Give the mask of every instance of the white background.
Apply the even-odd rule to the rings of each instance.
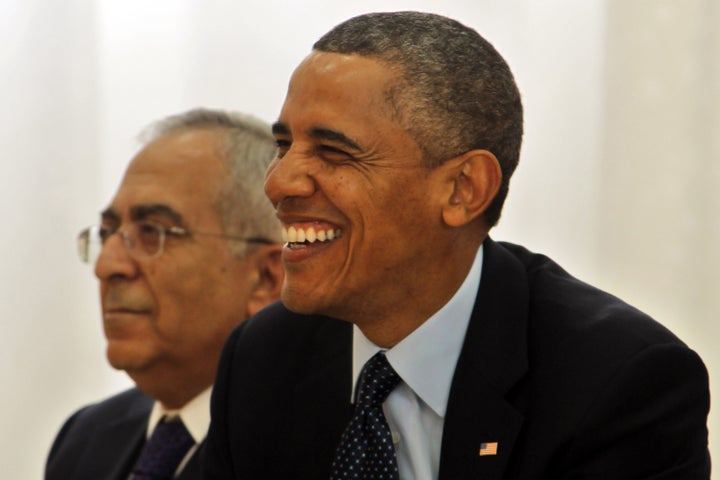
[[[95,280],[90,269],[80,263],[73,248],[77,231],[94,221],[113,194],[126,165],[139,146],[134,137],[149,121],[196,106],[220,107],[251,112],[268,121],[276,120],[290,73],[318,37],[342,20],[367,11],[414,9],[447,14],[478,30],[505,56],[516,75],[526,109],[526,133],[521,160],[500,227],[492,234],[550,255],[572,273],[615,294],[653,315],[698,351],[708,365],[715,399],[720,393],[713,376],[720,370],[720,278],[720,2],[713,0],[426,0],[404,1],[259,0],[211,1],[173,0],[0,0],[0,304],[2,308],[0,344],[0,474],[5,478],[40,479],[47,450],[63,420],[78,407],[129,386],[128,378],[106,366]],[[720,460],[718,414],[710,419],[711,444],[716,461]]]

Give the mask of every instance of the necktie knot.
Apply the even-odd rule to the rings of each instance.
[[[136,464],[132,471],[131,480],[163,480],[172,478],[179,465],[189,450],[195,443],[191,435],[180,418],[172,419],[165,418],[158,423],[151,436],[146,443]]]
[[[357,402],[358,406],[367,407],[376,407],[382,404],[386,399],[390,393],[400,382],[400,378],[390,365],[384,353],[379,352],[369,359],[363,369],[360,376],[358,388]]]
[[[382,409],[382,404],[401,379],[389,364],[383,352],[378,352],[365,365],[360,375],[354,415],[343,434],[337,449],[331,472],[331,480],[397,480],[399,476],[394,446],[390,429]]]

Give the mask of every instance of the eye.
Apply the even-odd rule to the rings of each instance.
[[[342,149],[331,145],[323,144],[318,146],[318,150],[319,156],[326,160],[333,162],[337,162],[354,161],[354,156]]]
[[[156,224],[149,221],[142,221],[140,222],[136,222],[133,226],[135,230],[137,238],[141,244],[147,251],[152,252],[156,251],[159,248],[160,238],[164,229],[160,224]]]
[[[102,243],[103,243],[116,231],[117,227],[113,225],[100,225],[98,228],[98,235]]]
[[[284,139],[276,139],[276,145],[278,150],[277,152],[277,156],[278,158],[282,158],[289,149],[291,145],[291,141]]]

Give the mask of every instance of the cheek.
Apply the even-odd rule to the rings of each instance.
[[[402,243],[406,240],[420,240],[415,236],[420,235],[428,228],[427,224],[430,217],[430,206],[423,195],[414,195],[410,189],[400,189],[376,192],[374,196],[368,198],[366,203],[359,206],[365,224],[369,234],[374,233],[378,234],[389,235],[388,241],[392,240]]]
[[[150,287],[157,309],[157,323],[155,327],[161,336],[171,338],[200,320],[204,304],[203,300],[207,294],[205,290],[212,291],[212,285],[206,276],[200,275],[201,269],[182,269],[176,268],[171,271],[164,271],[162,275],[153,276]]]
[[[213,263],[206,264],[203,275],[196,275],[186,287],[187,298],[181,300],[186,309],[200,310],[200,314],[211,314],[223,321],[228,318],[232,319],[243,318],[252,280],[250,276],[252,271],[247,268],[243,262],[234,257],[229,256],[206,260]]]

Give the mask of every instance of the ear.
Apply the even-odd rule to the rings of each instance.
[[[260,310],[271,303],[279,299],[284,277],[284,270],[281,260],[282,245],[269,245],[261,247],[254,255],[255,259],[255,268],[257,268],[257,282],[250,295],[247,306],[247,316],[252,316]]]
[[[443,166],[447,165],[448,171],[448,180],[451,184],[449,189],[451,192],[444,205],[442,214],[444,222],[449,226],[456,227],[465,225],[482,215],[498,192],[501,184],[502,174],[497,158],[490,152],[486,150],[473,150],[448,161]]]

